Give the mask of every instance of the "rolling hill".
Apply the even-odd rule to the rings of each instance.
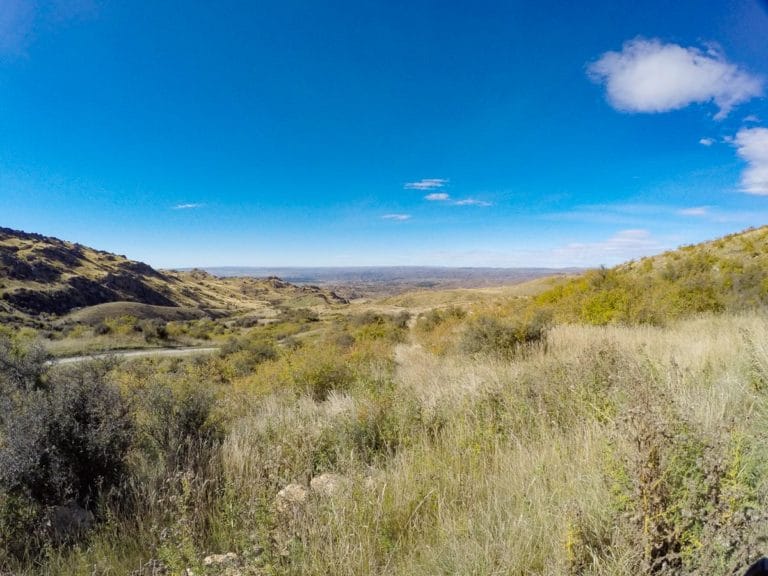
[[[113,303],[124,302],[149,306],[140,312],[145,315],[167,315],[169,309],[189,309],[210,312],[232,312],[240,310],[265,310],[283,306],[319,306],[346,303],[331,291],[311,286],[296,286],[276,278],[219,278],[199,270],[185,272],[159,271],[144,263],[130,260],[125,257],[51,237],[0,227],[0,320],[7,322],[63,316],[77,310]]]
[[[535,298],[536,304],[548,308],[557,321],[599,324],[622,323],[628,324],[639,323],[661,324],[668,320],[705,312],[742,311],[756,308],[768,304],[768,225],[694,245],[684,246],[676,250],[630,262],[608,269],[593,270],[544,292]]]

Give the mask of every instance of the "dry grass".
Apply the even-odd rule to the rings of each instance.
[[[767,455],[762,419],[766,408],[764,393],[753,384],[755,370],[765,375],[767,325],[763,317],[724,317],[690,320],[669,329],[562,326],[552,331],[549,350],[512,363],[451,357],[438,359],[416,347],[400,347],[391,422],[394,448],[379,460],[365,460],[346,435],[351,425],[360,427],[377,396],[369,391],[334,397],[325,403],[269,401],[235,427],[224,449],[227,474],[253,503],[288,482],[306,483],[317,471],[317,445],[330,442],[339,453],[329,468],[351,479],[348,489],[330,500],[313,499],[288,523],[274,528],[293,543],[278,572],[295,574],[587,574],[692,573],[704,566],[713,574],[728,574],[757,552],[755,545],[767,529],[739,527],[733,518],[748,509],[765,510],[767,485],[755,472]],[[750,496],[710,501],[686,485],[702,477],[719,484],[716,488]],[[726,548],[704,538],[716,538],[715,527],[735,540]],[[694,506],[702,496],[701,509],[686,510],[697,522],[680,520],[680,506]],[[643,508],[641,496],[664,499],[656,511]],[[650,459],[657,458],[658,478],[642,478]],[[738,464],[733,464],[733,438],[745,443]],[[706,469],[709,459],[732,471],[727,474]]]
[[[234,550],[246,559],[243,574],[298,575],[570,574],[613,575],[658,574],[735,574],[759,554],[768,537],[768,437],[764,423],[768,414],[768,321],[764,316],[729,316],[696,318],[664,328],[559,326],[550,331],[547,348],[535,348],[509,361],[490,356],[469,358],[452,352],[438,358],[414,343],[396,346],[394,373],[382,362],[322,401],[265,382],[260,392],[221,389],[233,420],[215,461],[218,468],[190,481],[190,490],[174,515],[170,538],[159,544],[143,528],[169,517],[140,518],[121,532],[114,523],[96,535],[87,549],[55,559],[56,574],[86,574],[98,563],[106,570],[138,564],[149,554],[175,559],[174,567],[197,566],[205,554]],[[282,508],[275,504],[278,491],[292,482],[308,487],[311,479],[327,471],[344,477],[340,490],[329,496],[311,491],[306,502]],[[309,360],[299,353],[286,361],[293,371]]]

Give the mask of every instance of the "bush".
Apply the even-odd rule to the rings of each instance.
[[[14,389],[24,391],[40,388],[44,385],[43,378],[44,369],[49,356],[40,343],[34,343],[28,346],[23,346],[6,336],[0,335],[0,398],[7,398]],[[0,425],[2,422],[2,417],[5,411],[0,410]]]
[[[466,354],[491,354],[506,357],[510,357],[532,346],[546,342],[547,330],[546,322],[540,317],[536,317],[530,321],[509,321],[503,322],[489,316],[481,316],[469,324],[465,330],[460,343],[460,349]]]
[[[95,326],[93,331],[95,335],[105,335],[110,333],[112,329],[111,330],[110,326],[103,322],[100,322]]]
[[[153,382],[144,387],[135,389],[131,398],[136,419],[136,445],[140,450],[137,456],[148,461],[161,464],[169,470],[177,470],[191,464],[190,457],[202,447],[212,445],[219,441],[222,433],[221,426],[211,417],[215,406],[215,394],[212,389],[189,382],[181,382],[171,386],[165,383]]]
[[[353,337],[359,341],[383,340],[393,343],[403,342],[406,338],[408,325],[410,315],[406,310],[396,315],[392,315],[382,314],[368,311],[361,314],[351,317],[349,322],[350,326],[353,330]]]
[[[166,322],[160,319],[142,320],[139,324],[140,331],[144,334],[144,337],[147,342],[158,341],[165,341],[168,339],[169,335]]]
[[[0,429],[0,498],[2,505],[0,523],[6,536],[4,544],[6,551],[17,555],[33,551],[38,543],[53,538],[59,541],[73,535],[72,529],[82,525],[85,519],[93,516],[101,496],[120,486],[127,474],[126,456],[132,440],[132,423],[126,407],[117,389],[106,380],[105,371],[96,366],[77,366],[43,377],[43,364],[33,380],[46,384],[32,386],[23,381],[14,389],[7,389],[4,417]],[[4,376],[13,375],[17,372],[5,366],[0,370]],[[29,540],[30,529],[38,536],[38,540]]]
[[[245,376],[253,372],[258,365],[266,361],[276,359],[278,355],[276,348],[272,343],[264,339],[240,338],[230,338],[221,348],[219,353],[220,357],[225,358],[236,376]]]
[[[108,332],[118,335],[127,336],[140,331],[139,321],[135,316],[129,315],[123,315],[123,316],[107,318],[104,321],[105,326],[109,329]]]
[[[424,332],[430,332],[443,323],[450,320],[461,320],[465,318],[466,312],[460,307],[452,305],[444,309],[433,309],[425,313],[419,315],[416,325],[417,330]]]
[[[102,374],[92,367],[85,366],[72,369],[57,376],[47,390],[35,390],[19,395],[15,400],[12,412],[6,416],[3,428],[4,441],[0,449],[0,486],[7,492],[28,496],[41,505],[55,505],[73,501],[86,509],[90,506],[100,491],[107,490],[119,484],[125,472],[124,459],[130,444],[132,428],[127,409],[115,387],[105,381]]]
[[[280,311],[280,319],[285,322],[304,323],[319,322],[319,314],[313,310],[306,308],[282,308]]]

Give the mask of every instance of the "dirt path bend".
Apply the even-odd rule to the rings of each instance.
[[[184,348],[156,348],[152,349],[118,350],[54,359],[50,361],[50,365],[57,365],[68,364],[107,358],[133,358],[163,356],[190,356],[198,354],[209,354],[219,351],[219,347],[186,347]]]

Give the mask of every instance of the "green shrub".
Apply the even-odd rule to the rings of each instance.
[[[434,309],[419,315],[416,325],[416,329],[422,332],[430,332],[438,326],[451,319],[460,320],[466,317],[466,312],[462,308],[452,305],[444,309]]]
[[[194,383],[181,382],[175,385],[156,381],[132,391],[131,400],[135,417],[137,421],[136,427],[138,458],[161,464],[170,471],[183,468],[200,448],[215,444],[222,438],[223,432],[221,425],[212,417],[216,403],[215,392],[211,387],[198,385]]]
[[[138,325],[140,330],[144,335],[144,337],[147,342],[160,341],[165,341],[169,338],[169,334],[166,321],[159,319],[142,320]]]
[[[265,339],[256,339],[244,337],[245,338],[230,338],[220,349],[219,355],[226,360],[236,376],[245,376],[253,372],[258,365],[266,361],[276,359],[278,355],[277,350],[273,344]]]
[[[300,390],[307,392],[317,401],[324,401],[332,390],[345,390],[350,386],[353,380],[353,371],[343,362],[337,361],[332,358],[322,359],[300,368],[294,375],[295,380]]]
[[[112,330],[110,326],[103,322],[99,322],[93,329],[95,335],[104,335],[109,334]],[[69,335],[73,337],[77,337],[73,334],[74,329]]]
[[[53,505],[73,501],[85,508],[91,506],[98,493],[118,485],[125,474],[125,456],[131,440],[132,428],[127,408],[115,387],[108,383],[97,369],[89,366],[78,366],[56,375],[47,390],[33,390],[17,396],[12,411],[4,419],[3,434],[5,439],[0,449],[0,485],[6,492],[26,495],[42,505]]]
[[[460,349],[467,354],[489,354],[510,357],[532,346],[546,342],[547,326],[543,318],[537,317],[529,321],[501,321],[488,316],[480,316],[472,321],[465,329],[460,342]]]
[[[43,378],[44,369],[49,356],[41,344],[35,342],[27,346],[20,344],[7,336],[0,335],[0,398],[6,398],[13,389],[24,391],[40,388],[44,385]],[[0,423],[2,423],[2,416],[5,412],[0,410]]]
[[[304,323],[319,322],[319,316],[317,312],[307,308],[284,308],[280,310],[280,320],[287,322]]]
[[[393,343],[404,342],[407,332],[410,314],[405,311],[395,315],[389,315],[368,311],[350,318],[349,325],[353,332],[354,338],[359,341],[384,340]]]
[[[116,388],[106,380],[104,369],[93,365],[81,365],[57,371],[44,379],[41,371],[34,379],[46,385],[30,387],[26,382],[13,390],[8,388],[0,430],[0,499],[2,506],[0,524],[7,536],[1,545],[10,554],[34,553],[36,548],[48,540],[59,541],[76,535],[70,528],[61,533],[59,524],[63,515],[70,517],[65,524],[77,517],[85,518],[99,513],[98,507],[101,497],[122,484],[127,474],[127,453],[132,441],[133,427],[127,408]],[[31,531],[37,538],[23,536]],[[7,367],[1,372],[9,374]]]

